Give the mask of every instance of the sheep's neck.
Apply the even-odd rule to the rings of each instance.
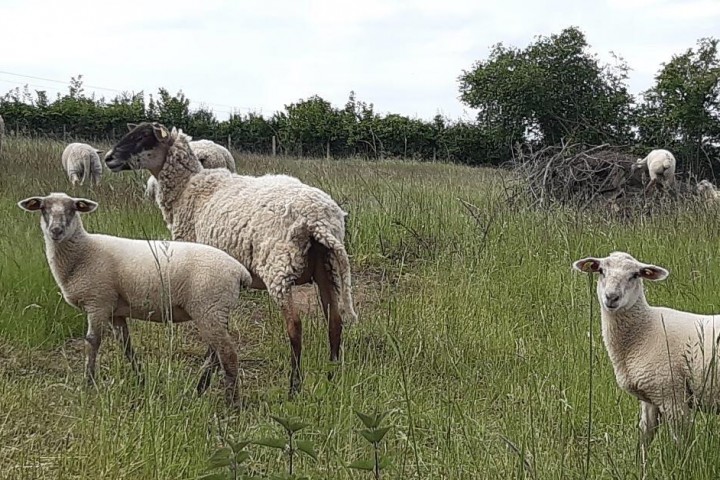
[[[61,242],[56,242],[46,235],[45,238],[46,254],[50,268],[56,281],[60,285],[65,284],[75,271],[88,255],[88,245],[91,241],[90,237],[81,225],[80,225],[72,236]]]
[[[158,182],[158,188],[159,202],[163,213],[164,219],[167,224],[173,224],[173,207],[179,200],[192,176],[201,171],[202,167],[200,163],[191,151],[187,143],[176,142],[168,151],[166,159],[162,168],[156,175]]]
[[[652,321],[648,313],[649,305],[642,294],[633,306],[621,312],[609,312],[602,309],[602,327],[604,343],[614,367],[617,379],[621,383],[627,379],[627,364],[638,354],[638,350],[642,348],[642,343],[644,338],[652,337],[652,333],[647,331],[652,328]]]

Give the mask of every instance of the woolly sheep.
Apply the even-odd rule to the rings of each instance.
[[[88,320],[86,343],[86,375],[89,386],[94,384],[96,359],[105,326],[110,323],[124,347],[125,355],[137,373],[142,374],[133,350],[126,320],[130,318],[160,322],[170,319],[175,322],[196,320],[201,338],[209,345],[197,390],[200,395],[208,388],[214,370],[221,364],[225,372],[226,398],[230,404],[234,401],[238,369],[237,353],[228,331],[228,318],[239,297],[241,287],[250,285],[250,273],[234,258],[211,246],[192,243],[129,239],[85,232],[79,213],[93,212],[99,204],[90,200],[70,197],[63,193],[53,193],[47,196],[26,198],[17,204],[24,210],[41,213],[41,228],[44,234],[46,255],[52,273],[67,303],[86,312]]]
[[[0,155],[2,155],[5,132],[5,124],[3,119],[1,115],[0,118]]]
[[[207,169],[220,168],[225,168],[232,172],[236,172],[236,165],[231,153],[225,148],[209,140],[198,140],[189,142],[190,149],[198,159],[203,167]],[[147,181],[144,194],[145,198],[150,199],[157,202],[157,190],[158,192],[157,180],[151,175]]]
[[[659,183],[670,188],[674,183],[675,178],[676,160],[672,153],[667,150],[661,149],[654,149],[644,159],[638,159],[636,163],[632,165],[632,172],[637,170],[648,171],[650,180],[646,188],[646,190]]]
[[[62,154],[62,165],[72,185],[83,184],[85,179],[89,177],[92,185],[99,185],[102,174],[102,164],[99,156],[103,152],[87,144],[81,143],[70,143],[64,150]]]
[[[720,191],[718,191],[712,183],[704,179],[698,183],[696,187],[699,195],[704,198],[709,202],[715,202],[720,201]]]
[[[574,262],[573,267],[581,272],[598,273],[597,295],[601,308],[601,318],[603,339],[613,366],[617,383],[624,390],[639,399],[641,404],[639,427],[641,431],[643,459],[662,417],[669,422],[674,434],[676,440],[690,419],[690,408],[720,407],[720,378],[714,364],[717,360],[716,341],[720,332],[720,316],[702,315],[649,305],[646,301],[642,279],[657,281],[667,278],[669,272],[664,268],[640,262],[626,252],[614,252],[604,258],[585,258]]]
[[[299,391],[301,382],[300,361],[302,346],[302,324],[293,302],[292,287],[313,281],[317,284],[324,312],[329,324],[330,360],[335,361],[339,359],[343,322],[356,321],[351,291],[351,276],[348,255],[343,244],[346,213],[322,190],[306,185],[293,177],[269,175],[258,177],[236,175],[224,169],[204,170],[189,148],[187,136],[174,128],[171,133],[159,123],[143,123],[130,130],[106,155],[105,162],[112,172],[146,168],[157,178],[159,187],[159,202],[166,224],[171,226],[173,239],[210,244],[226,251],[246,266],[253,277],[252,287],[267,290],[280,307],[284,317],[292,351],[291,360],[290,396]]]

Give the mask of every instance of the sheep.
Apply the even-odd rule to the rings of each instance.
[[[659,183],[666,187],[672,187],[674,183],[675,179],[676,160],[672,153],[667,150],[661,149],[654,149],[645,158],[637,160],[631,167],[632,174],[637,170],[646,171],[649,173],[650,180],[645,189],[645,191]]]
[[[99,185],[102,174],[102,164],[100,158],[103,150],[98,150],[87,144],[81,143],[70,143],[64,150],[62,154],[62,165],[72,185],[83,184],[85,179],[89,177],[92,185]]]
[[[4,139],[5,133],[5,124],[3,119],[1,115],[0,116],[0,156],[2,156]]]
[[[704,179],[698,183],[696,187],[698,193],[701,197],[705,198],[707,202],[716,202],[720,201],[720,191],[718,191],[712,183]]]
[[[225,373],[226,399],[230,404],[234,403],[238,371],[237,353],[228,331],[228,320],[231,310],[237,303],[241,288],[250,286],[251,278],[247,269],[231,256],[214,247],[194,243],[132,239],[89,233],[84,229],[80,215],[94,211],[99,204],[87,199],[70,197],[64,193],[52,193],[47,196],[30,197],[19,202],[18,206],[27,211],[41,213],[41,227],[44,237],[47,260],[53,276],[68,304],[87,313],[88,329],[85,337],[86,377],[89,386],[95,385],[95,363],[105,326],[110,322],[135,372],[142,377],[140,365],[135,356],[127,325],[127,318],[160,322],[170,320],[175,322],[196,321],[201,338],[209,345],[197,391],[200,395],[208,388],[214,370],[221,364]]]
[[[220,248],[233,256],[246,266],[253,277],[252,288],[266,289],[282,310],[291,347],[290,397],[300,391],[301,383],[300,362],[302,346],[302,324],[293,302],[292,287],[313,281],[317,284],[324,313],[329,325],[330,361],[339,360],[343,324],[358,320],[352,301],[350,264],[343,241],[346,214],[327,193],[286,175],[243,176],[221,169],[205,170],[190,149],[187,135],[174,128],[170,131],[160,123],[141,123],[133,128],[106,153],[105,162],[112,172],[147,168],[157,179],[159,187],[159,203],[166,224],[171,226],[172,239],[204,243]]]
[[[689,421],[691,408],[712,408],[720,406],[720,378],[715,368],[717,359],[716,344],[720,330],[720,316],[696,314],[647,304],[642,279],[657,281],[665,279],[670,273],[664,268],[640,262],[626,252],[614,252],[604,258],[584,258],[573,263],[574,268],[582,272],[600,274],[597,284],[597,295],[601,308],[602,335],[619,387],[640,400],[640,427],[643,464],[646,450],[652,440],[663,416],[669,422],[677,441]]]
[[[236,172],[236,165],[231,153],[225,148],[209,140],[197,140],[189,142],[190,149],[198,159],[203,167],[207,169],[220,168],[225,168],[232,172]],[[157,190],[158,192],[157,180],[151,175],[147,180],[144,197],[157,202]]]

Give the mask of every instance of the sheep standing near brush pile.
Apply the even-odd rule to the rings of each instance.
[[[690,419],[690,408],[716,408],[720,406],[720,371],[717,364],[717,342],[720,331],[720,316],[694,314],[663,307],[650,306],[645,299],[643,279],[655,281],[666,279],[668,271],[658,266],[642,263],[625,252],[614,252],[604,258],[585,258],[574,262],[573,267],[582,272],[600,274],[597,284],[597,296],[600,304],[603,339],[613,366],[618,386],[640,400],[641,406],[639,427],[641,431],[643,459],[661,419],[668,421],[676,439],[680,439]]]
[[[204,170],[188,144],[188,136],[173,128],[172,133],[159,123],[141,123],[130,130],[106,155],[105,162],[112,172],[136,169],[147,169],[157,178],[159,187],[159,202],[166,224],[171,225],[173,239],[214,245],[232,255],[250,270],[253,278],[252,287],[267,290],[280,307],[284,317],[292,351],[291,360],[290,395],[299,391],[301,383],[300,364],[302,345],[302,325],[293,301],[292,287],[313,281],[317,284],[324,312],[329,324],[330,360],[335,361],[339,359],[343,323],[356,320],[351,291],[351,276],[348,256],[343,243],[346,213],[323,191],[304,184],[292,177],[271,175],[259,177],[241,176],[222,169]]]
[[[3,119],[1,115],[0,118],[0,156],[2,155],[3,151],[3,146],[5,134],[5,124]]]
[[[632,172],[639,170],[648,172],[650,180],[646,187],[646,191],[657,184],[661,184],[664,187],[672,187],[674,183],[675,179],[676,160],[672,153],[667,150],[661,149],[657,149],[651,151],[644,159],[638,159],[636,163],[631,167]]]
[[[720,193],[715,187],[712,183],[704,179],[698,183],[696,187],[699,195],[705,199],[708,203],[712,203],[720,201]]]
[[[238,369],[237,352],[228,331],[228,318],[237,301],[242,287],[251,284],[250,274],[239,262],[217,248],[196,243],[138,240],[86,233],[79,214],[93,212],[98,203],[80,198],[73,198],[63,193],[53,193],[47,196],[26,198],[17,204],[24,210],[41,213],[41,226],[44,236],[47,259],[53,275],[67,303],[87,312],[88,328],[86,336],[86,373],[88,384],[94,384],[96,359],[105,326],[111,323],[123,346],[125,354],[137,373],[141,373],[132,345],[127,325],[127,318],[162,322],[171,320],[175,322],[196,321],[201,338],[209,344],[202,375],[196,389],[201,395],[209,386],[213,372],[221,364],[225,372],[226,400],[232,404],[235,397]]]
[[[236,167],[234,159],[231,153],[225,148],[209,140],[189,141],[190,148],[200,162],[203,167],[207,169],[224,168],[234,173],[236,172]],[[157,190],[158,192],[157,180],[151,175],[146,184],[144,197],[157,202]]]
[[[86,178],[90,178],[91,185],[99,185],[102,174],[102,164],[100,158],[101,150],[98,150],[87,144],[81,143],[70,143],[64,150],[62,154],[62,165],[72,185],[83,184]]]

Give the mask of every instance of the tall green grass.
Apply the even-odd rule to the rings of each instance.
[[[289,350],[280,314],[264,292],[244,292],[231,328],[239,344],[244,409],[233,411],[224,408],[219,381],[199,400],[194,394],[203,348],[191,326],[131,323],[131,331],[148,378],[141,388],[112,338],[101,346],[98,392],[84,389],[82,342],[85,318],[63,302],[46,264],[38,217],[21,211],[14,203],[25,197],[59,191],[100,201],[100,209],[84,218],[87,230],[140,238],[169,238],[157,207],[142,199],[143,175],[105,173],[101,186],[71,188],[60,167],[61,144],[11,138],[0,161],[0,218],[4,218],[0,240],[0,478],[68,478],[191,479],[203,474],[207,458],[229,433],[248,440],[271,436],[277,431],[269,415],[296,416],[311,424],[302,434],[317,445],[318,461],[300,457],[296,470],[312,478],[359,479],[363,474],[346,466],[368,453],[354,412],[391,411],[384,423],[394,426],[381,443],[382,455],[393,461],[384,478],[578,478],[587,476],[591,478],[636,478],[640,473],[636,458],[638,402],[618,389],[602,342],[594,288],[585,276],[573,274],[569,265],[578,258],[622,250],[672,271],[668,281],[647,286],[648,301],[704,313],[720,311],[720,221],[715,210],[690,205],[630,222],[612,220],[606,212],[530,209],[508,199],[503,185],[511,179],[507,172],[439,164],[315,160],[236,156],[240,173],[287,173],[326,190],[349,212],[347,245],[352,257],[357,305],[362,322],[345,334],[344,359],[329,382],[327,331],[319,309],[306,314],[303,363],[305,382],[301,396],[288,401]],[[649,478],[719,478],[720,468],[718,421],[700,414],[690,447],[677,450],[664,428],[650,449]],[[281,474],[287,460],[281,451],[250,447],[250,466],[257,475]]]

